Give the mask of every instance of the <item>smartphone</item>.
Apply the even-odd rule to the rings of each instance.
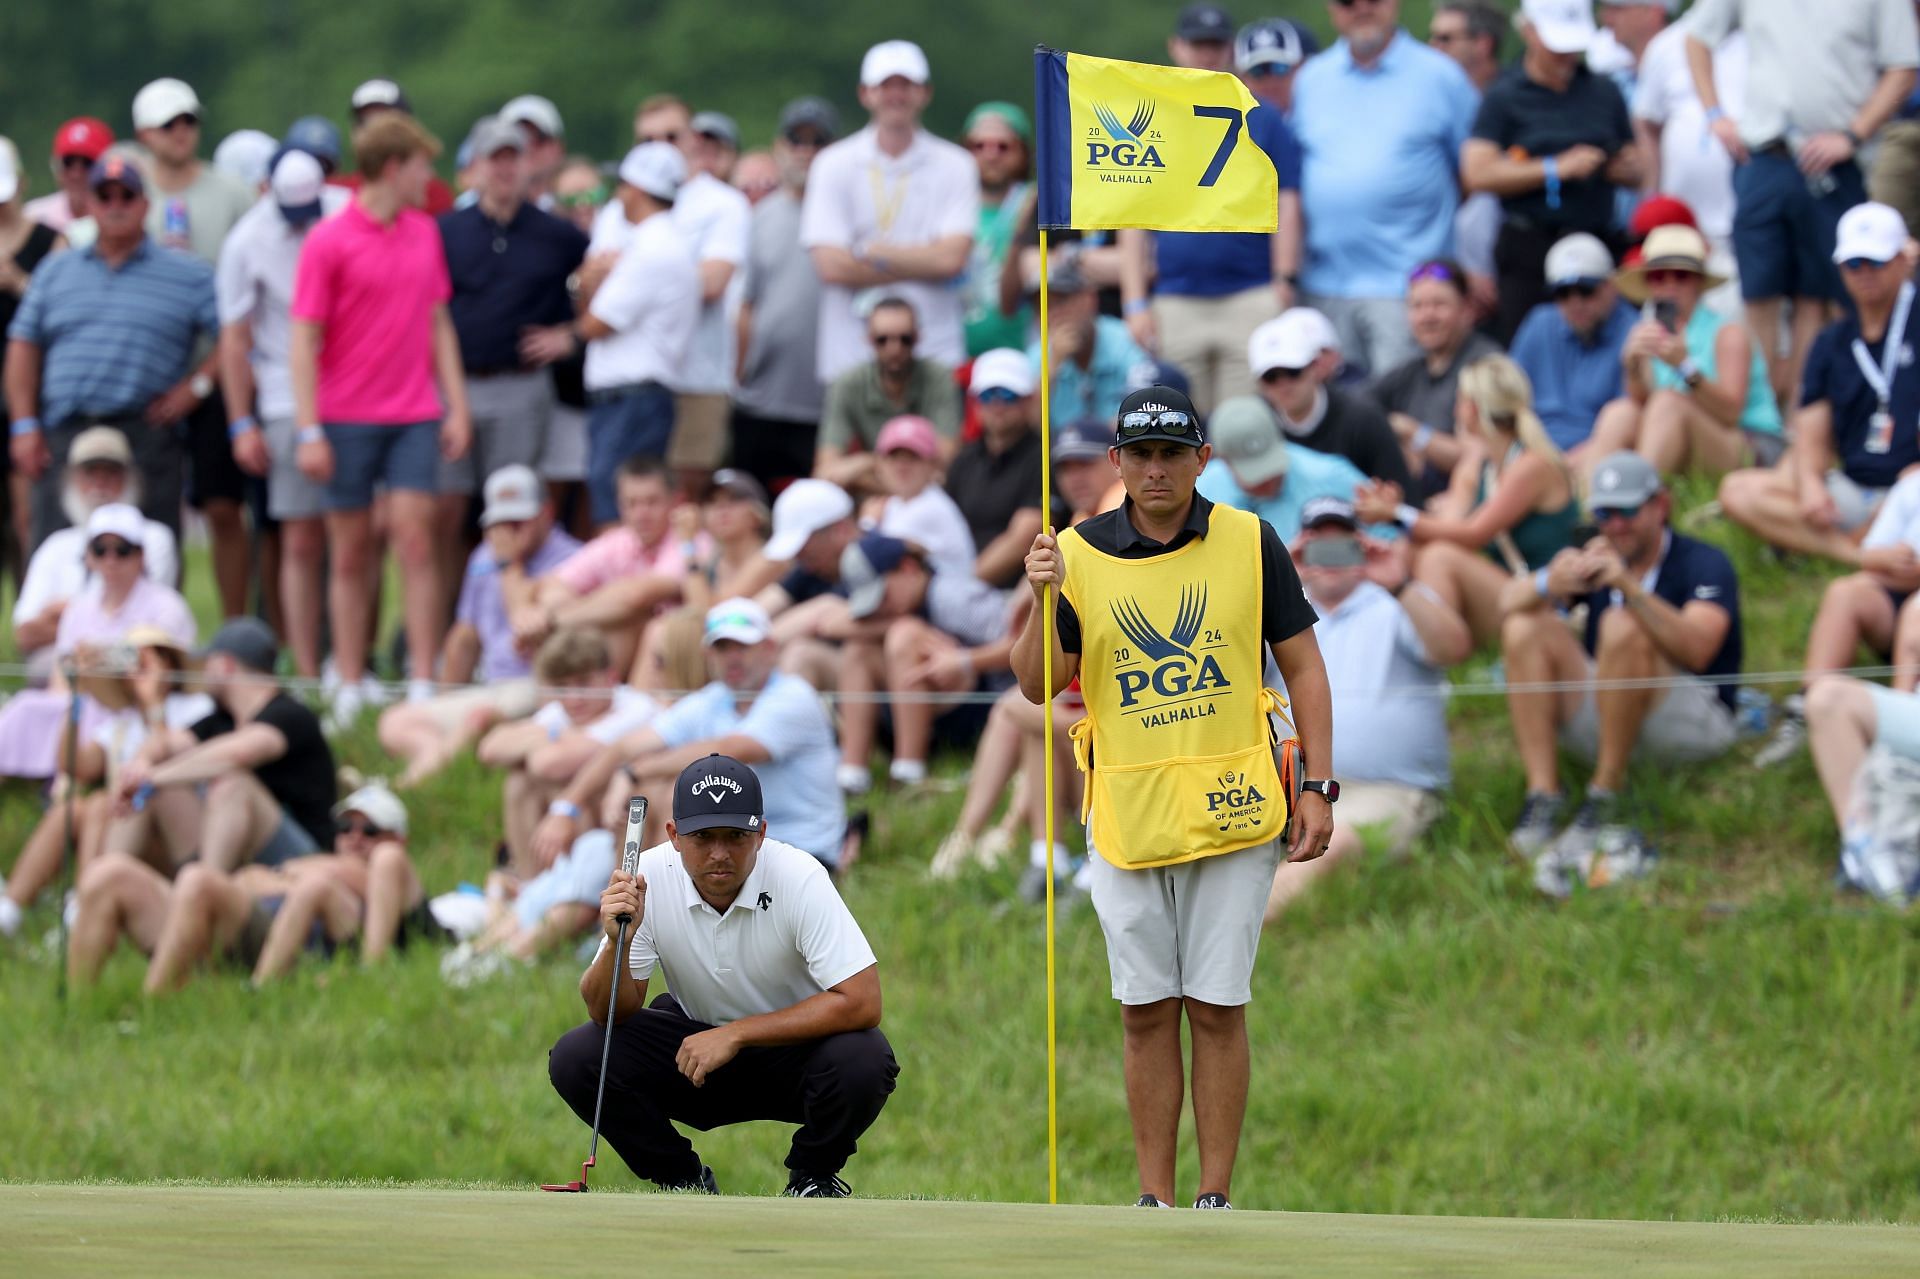
[[[1670,332],[1677,332],[1677,303],[1669,299],[1664,299],[1653,302],[1653,318]]]
[[[1597,525],[1590,523],[1582,523],[1573,527],[1570,532],[1569,545],[1575,548],[1582,548],[1601,535]]]

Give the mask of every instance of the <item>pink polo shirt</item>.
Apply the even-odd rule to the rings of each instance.
[[[566,586],[575,596],[585,596],[616,580],[650,574],[676,578],[685,576],[690,566],[681,541],[669,534],[651,547],[643,545],[638,536],[625,526],[619,526],[599,535],[551,571],[549,575]]]
[[[444,414],[434,375],[432,315],[434,307],[450,300],[451,288],[438,226],[420,210],[403,209],[390,227],[373,220],[355,198],[337,216],[321,221],[308,235],[300,254],[291,307],[292,318],[324,325],[318,365],[317,410],[322,423],[401,425],[436,420]]]

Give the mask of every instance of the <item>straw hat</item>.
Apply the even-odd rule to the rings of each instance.
[[[1711,272],[1707,267],[1708,245],[1698,229],[1681,224],[1670,224],[1655,228],[1641,245],[1641,260],[1619,271],[1615,276],[1616,284],[1621,294],[1636,304],[1644,302],[1647,296],[1646,273],[1655,270],[1681,270],[1701,276],[1703,292],[1726,283],[1727,277]]]

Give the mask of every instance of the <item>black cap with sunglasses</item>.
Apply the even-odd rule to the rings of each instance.
[[[1131,392],[1123,400],[1118,411],[1114,444],[1123,448],[1130,444],[1159,440],[1200,448],[1207,443],[1201,421],[1190,399],[1184,392],[1166,385],[1154,385]]]

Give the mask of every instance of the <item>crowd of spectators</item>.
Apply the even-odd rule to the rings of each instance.
[[[101,119],[71,119],[51,139],[54,191],[35,200],[16,145],[0,138],[0,302],[7,324],[6,562],[18,582],[12,630],[31,683],[0,707],[0,773],[49,783],[50,806],[0,895],[0,933],[12,933],[74,846],[70,972],[89,981],[121,937],[153,956],[148,989],[172,989],[207,955],[232,952],[266,981],[308,949],[360,939],[368,957],[442,927],[465,938],[446,971],[466,981],[590,931],[629,793],[660,791],[688,761],[719,751],[757,769],[773,833],[843,874],[859,857],[870,790],[925,787],[942,746],[974,753],[964,814],[928,863],[938,878],[1001,861],[1028,831],[1027,897],[1073,861],[1044,842],[1042,711],[1010,687],[1009,650],[1030,600],[1017,579],[1033,536],[1118,506],[1112,415],[1126,393],[1157,382],[1189,390],[1213,441],[1200,492],[1263,516],[1291,549],[1328,636],[1343,817],[1329,858],[1282,872],[1271,912],[1364,848],[1404,854],[1441,810],[1450,776],[1444,673],[1477,650],[1501,658],[1527,795],[1509,841],[1552,895],[1644,875],[1655,852],[1628,792],[1630,762],[1703,760],[1733,744],[1742,653],[1740,585],[1724,552],[1674,528],[1676,475],[1717,480],[1719,512],[1782,551],[1839,564],[1762,765],[1790,758],[1810,735],[1840,819],[1869,746],[1914,754],[1910,696],[1834,680],[1863,643],[1906,667],[1920,660],[1920,373],[1913,360],[1916,170],[1894,119],[1920,113],[1915,7],[1906,0],[1828,0],[1816,24],[1791,0],[1623,0],[1441,0],[1424,40],[1401,27],[1398,0],[1332,0],[1333,44],[1291,18],[1239,24],[1205,0],[1180,10],[1166,48],[1173,65],[1238,74],[1262,105],[1247,122],[1281,190],[1275,233],[1057,232],[1041,270],[1031,117],[1016,102],[979,103],[953,142],[924,127],[934,69],[910,41],[876,43],[857,68],[858,128],[821,96],[790,101],[762,150],[724,113],[662,93],[637,104],[631,150],[602,164],[570,152],[559,108],[529,93],[472,124],[441,180],[442,149],[393,80],[368,80],[351,94],[352,131],[310,114],[273,135],[238,129],[202,160],[209,106],[176,78],[140,89],[126,138]],[[404,793],[470,751],[501,778],[501,851],[483,892],[431,903],[408,858]],[[178,588],[184,511],[197,510],[225,623],[203,649]],[[398,775],[339,801],[330,737],[372,717]],[[1560,746],[1594,761],[1580,805],[1563,797]],[[1057,740],[1060,827],[1076,812],[1070,753]],[[1051,708],[1062,737],[1081,711],[1072,689]],[[1053,411],[1051,457],[1038,432],[1043,384]]]

